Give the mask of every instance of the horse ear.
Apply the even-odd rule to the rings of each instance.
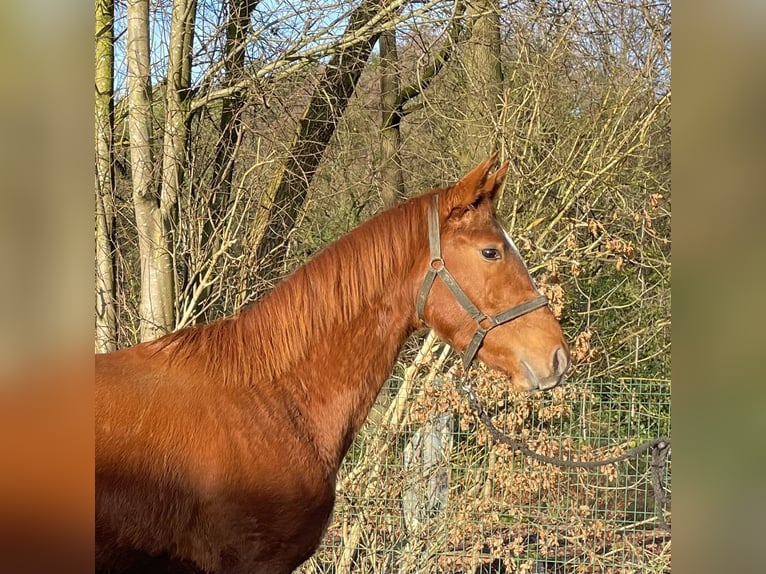
[[[448,216],[461,215],[469,209],[474,208],[485,201],[493,202],[507,174],[509,163],[505,161],[494,173],[488,175],[497,162],[497,152],[494,152],[491,156],[468,173],[447,192],[445,200]]]

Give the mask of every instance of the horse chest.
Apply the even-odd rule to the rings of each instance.
[[[257,486],[253,492],[231,498],[222,508],[235,504],[237,508],[232,512],[228,512],[220,526],[223,530],[219,552],[221,563],[220,572],[227,574],[270,572],[290,572],[312,555],[319,545],[332,515],[334,500],[333,489],[325,485],[309,488],[304,485],[297,485],[291,480],[284,480],[278,488],[276,482],[266,481]],[[274,478],[278,479],[280,473],[275,473]]]
[[[215,479],[205,484],[207,518],[201,522],[210,525],[212,537],[217,541],[215,553],[220,556],[221,572],[233,574],[240,572],[289,572],[310,556],[319,544],[330,519],[335,499],[335,475],[320,462],[310,444],[291,433],[237,432],[230,427],[225,434],[227,446],[220,451],[228,451],[228,455],[219,460]]]

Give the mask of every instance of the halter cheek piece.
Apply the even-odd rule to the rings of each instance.
[[[462,357],[464,369],[468,370],[486,335],[491,329],[524,315],[534,310],[547,305],[547,299],[543,294],[495,315],[487,315],[481,312],[465,293],[451,274],[446,268],[441,255],[440,238],[440,230],[438,208],[438,195],[433,195],[433,203],[429,206],[428,219],[430,254],[430,263],[417,297],[416,305],[418,317],[425,322],[424,314],[426,301],[437,275],[439,276],[458,302],[478,325]]]

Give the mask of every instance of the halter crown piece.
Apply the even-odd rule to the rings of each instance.
[[[465,293],[451,274],[447,269],[441,255],[438,201],[438,195],[434,194],[428,213],[428,222],[430,253],[430,263],[417,297],[416,306],[418,317],[425,322],[425,304],[436,277],[439,276],[458,302],[476,323],[477,327],[467,347],[462,356],[464,370],[468,371],[487,333],[492,329],[537,309],[547,305],[547,297],[541,295],[494,315],[487,315],[480,311]]]

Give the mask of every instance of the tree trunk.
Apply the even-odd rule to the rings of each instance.
[[[380,82],[382,119],[381,142],[381,192],[384,208],[392,207],[404,199],[406,195],[400,154],[401,138],[399,117],[396,113],[397,103],[400,88],[395,30],[387,30],[381,34],[379,42],[382,69]]]
[[[471,96],[464,98],[466,114],[464,125],[464,140],[461,146],[460,160],[463,171],[467,171],[482,161],[496,149],[498,141],[496,126],[500,111],[503,79],[500,55],[500,6],[498,0],[475,0],[469,4],[467,11],[471,32],[465,46],[464,65],[466,88]]]
[[[382,111],[381,146],[382,154],[381,176],[382,184],[381,193],[385,207],[391,207],[406,197],[400,153],[401,145],[401,122],[407,113],[404,108],[407,103],[423,94],[444,67],[453,54],[455,46],[463,31],[463,16],[465,12],[465,2],[457,1],[454,14],[449,26],[449,30],[445,43],[426,68],[417,72],[416,82],[401,89],[398,72],[398,55],[396,44],[395,31],[382,32],[380,40],[380,53],[382,61],[381,86],[381,105]]]
[[[324,152],[355,89],[358,80],[379,34],[374,32],[363,42],[340,48],[327,65],[323,75],[299,123],[296,135],[291,146],[291,153],[278,171],[264,197],[254,225],[250,243],[256,250],[258,271],[261,278],[268,282],[275,280],[284,261],[285,252],[282,248],[290,232],[294,227],[305,200],[307,192]],[[351,15],[344,37],[351,36],[373,18],[381,8],[382,0],[365,0]]]
[[[171,21],[170,37],[165,104],[165,128],[163,146],[160,204],[163,223],[170,231],[177,219],[178,198],[183,185],[188,153],[188,104],[190,96],[191,68],[191,53],[197,0],[174,0]]]
[[[141,291],[139,307],[139,334],[142,341],[151,340],[171,330],[174,322],[173,296],[174,288],[172,260],[154,180],[154,162],[151,148],[152,132],[149,29],[149,0],[127,0],[127,51],[130,149],[133,198],[138,238],[141,275]]]
[[[190,152],[189,126],[190,122],[189,105],[191,98],[191,70],[193,35],[197,4],[197,0],[174,0],[171,19],[166,89],[165,90],[165,111],[160,198],[160,211],[166,245],[171,246],[176,245],[175,232],[178,222],[178,202],[183,190]],[[175,264],[182,277],[186,274],[187,267],[189,263],[184,257],[179,257]],[[175,286],[170,289],[175,300]],[[175,268],[170,278],[175,279]]]
[[[116,350],[116,322],[114,260],[114,209],[113,148],[114,106],[113,91],[114,57],[114,0],[95,0],[95,7],[95,202],[96,247],[95,282],[95,350],[98,354]]]
[[[230,200],[234,165],[234,153],[240,138],[242,124],[240,114],[246,100],[246,93],[241,91],[223,98],[221,115],[219,125],[220,137],[216,144],[215,161],[213,171],[210,202],[211,220],[209,226],[206,221],[203,240],[204,245],[223,214]],[[245,43],[250,26],[251,16],[260,0],[230,0],[228,21],[226,27],[226,35],[224,59],[225,81],[226,85],[233,85],[244,77],[245,69]]]

